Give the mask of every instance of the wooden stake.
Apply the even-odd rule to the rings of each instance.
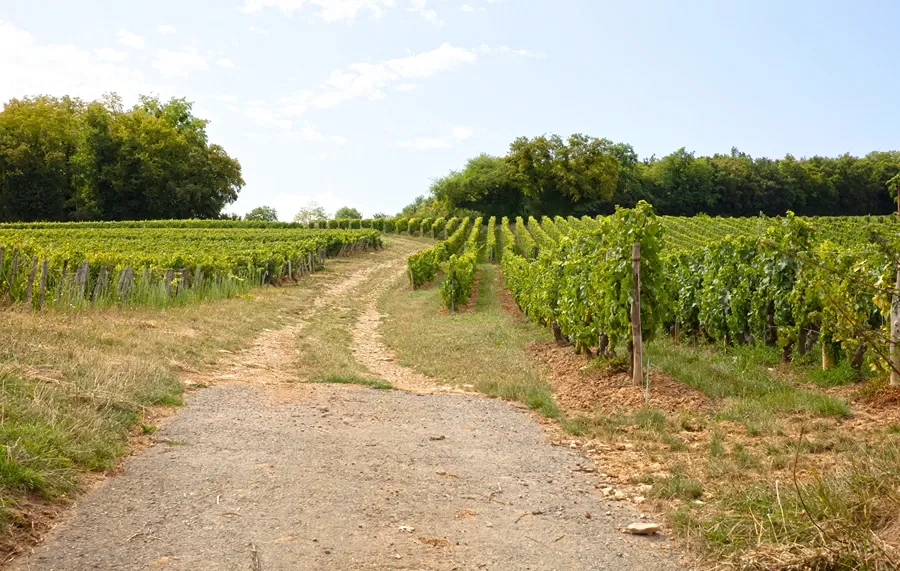
[[[97,280],[94,287],[91,299],[91,305],[93,305],[101,295],[104,289],[105,285],[104,283],[106,279],[106,266],[101,266],[98,276]]]
[[[636,242],[633,246],[632,268],[633,290],[633,299],[631,311],[632,336],[633,344],[633,359],[632,378],[634,386],[642,386],[643,382],[642,357],[642,338],[641,321],[640,298],[641,289],[640,280],[640,244]]]
[[[57,288],[56,302],[58,303],[63,300],[62,296],[65,289],[66,281],[67,277],[68,259],[65,259],[62,265],[60,282]],[[64,302],[68,305],[68,299]]]
[[[83,299],[85,292],[89,274],[88,260],[84,260],[77,269],[75,275],[75,291],[77,299]]]
[[[38,263],[38,257],[34,255],[32,262],[32,266],[29,275],[28,282],[26,286],[25,299],[25,303],[28,307],[32,305],[32,299],[33,287],[35,279],[37,273]]]
[[[890,361],[891,365],[890,386],[900,386],[900,352],[897,345],[900,343],[900,266],[898,264],[895,289],[892,295],[892,302],[890,315],[891,319]]]
[[[171,297],[172,291],[172,283],[174,279],[174,269],[170,269],[165,270],[164,277],[164,287],[167,295]]]
[[[11,267],[9,281],[9,295],[11,299],[14,293],[13,290],[16,280],[17,276],[18,264],[18,256],[19,252],[18,248],[14,248],[11,260]]]
[[[47,282],[49,271],[49,261],[45,258],[42,263],[41,272],[39,283],[39,308],[43,308],[45,301],[46,294]]]

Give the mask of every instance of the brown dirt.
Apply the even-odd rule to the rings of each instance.
[[[529,349],[533,357],[548,367],[555,397],[564,408],[574,411],[594,411],[610,414],[623,411],[631,411],[646,406],[660,409],[666,412],[678,412],[684,410],[703,410],[707,402],[705,395],[665,375],[651,370],[649,400],[645,401],[643,388],[633,386],[630,375],[623,373],[610,374],[591,365],[591,358],[576,354],[571,347],[561,347],[551,342],[532,344]]]
[[[373,306],[382,285],[394,282],[411,245],[402,243],[369,273],[357,272],[335,287],[325,287],[312,312],[349,295],[368,295],[367,308],[352,328],[356,357],[380,377],[417,392],[373,390],[356,386],[288,384],[295,355],[293,337],[304,323],[291,321],[278,331],[266,331],[247,351],[223,354],[222,362],[211,370],[183,373],[186,384],[210,383],[211,387],[187,393],[187,406],[163,422],[152,446],[125,460],[119,476],[105,480],[96,491],[83,497],[42,545],[12,566],[14,570],[230,569],[439,569],[643,569],[678,569],[665,538],[624,536],[620,528],[638,519],[637,507],[627,502],[612,502],[593,490],[605,480],[585,467],[580,453],[567,447],[553,447],[531,413],[511,404],[472,395],[446,393],[447,389],[396,364],[376,335],[380,317]]]

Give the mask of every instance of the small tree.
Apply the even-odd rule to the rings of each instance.
[[[315,222],[327,220],[328,216],[324,208],[315,202],[311,202],[300,209],[298,213],[295,215],[294,220],[296,222],[308,224],[311,222]]]
[[[335,219],[362,219],[362,215],[360,211],[354,208],[344,206],[337,210],[335,214]]]
[[[261,206],[255,208],[244,216],[244,220],[267,221],[277,221],[278,219],[277,211],[273,208],[268,206]]]

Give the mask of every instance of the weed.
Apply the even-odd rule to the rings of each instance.
[[[385,381],[376,379],[366,378],[355,375],[330,375],[313,379],[307,382],[318,383],[357,384],[380,390],[394,390],[393,385]]]
[[[693,500],[701,497],[703,493],[703,485],[698,481],[683,474],[673,474],[675,475],[654,482],[650,493],[654,497],[664,499],[678,499]]]
[[[718,458],[724,456],[725,452],[725,438],[722,432],[718,430],[714,430],[709,441],[709,456],[712,458]]]

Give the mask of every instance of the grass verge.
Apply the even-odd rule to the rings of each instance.
[[[388,316],[383,324],[384,342],[396,352],[399,363],[454,385],[468,385],[489,396],[521,402],[550,418],[561,418],[562,414],[553,398],[551,389],[540,369],[527,354],[526,347],[530,342],[549,339],[548,333],[533,324],[515,319],[501,309],[499,271],[496,265],[480,265],[481,277],[478,296],[473,310],[452,314],[440,311],[441,303],[437,283],[430,287],[411,291],[399,283],[382,298],[379,308]]]
[[[27,536],[37,537],[48,525],[38,516],[47,504],[70,499],[81,489],[86,472],[110,470],[129,448],[129,436],[151,433],[154,408],[181,405],[182,387],[179,377],[214,364],[223,350],[235,352],[246,346],[265,329],[276,329],[306,310],[325,283],[342,279],[349,272],[371,261],[364,256],[329,261],[328,269],[291,287],[261,289],[236,298],[165,309],[112,307],[87,311],[51,311],[31,313],[17,308],[0,312],[0,443],[0,561],[27,544]]]

